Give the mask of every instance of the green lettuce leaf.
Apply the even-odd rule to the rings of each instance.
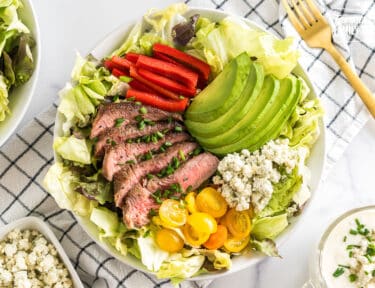
[[[130,32],[124,43],[120,47],[120,48],[113,52],[112,55],[123,55],[128,52],[133,52],[150,55],[153,44],[159,42],[173,46],[172,29],[176,24],[187,21],[183,15],[188,9],[187,5],[183,3],[176,3],[162,10],[156,10],[152,9],[143,17],[143,21],[136,24]],[[144,33],[146,29],[148,32]]]
[[[64,159],[76,162],[83,164],[91,164],[91,154],[92,146],[91,142],[90,142],[85,139],[79,139],[72,135],[68,137],[57,137],[54,142],[53,147],[57,154],[58,154]]]
[[[205,257],[201,255],[199,255],[188,257],[184,257],[179,253],[174,253],[164,261],[158,270],[156,276],[159,278],[170,278],[176,283],[177,283],[184,279],[191,277],[198,273],[204,263]]]
[[[287,213],[284,213],[279,215],[260,218],[256,218],[253,223],[253,228],[251,234],[258,240],[262,240],[267,238],[271,239],[275,239],[288,225]]]
[[[21,85],[27,82],[31,77],[33,73],[34,69],[34,61],[31,49],[35,43],[29,34],[21,34],[16,55],[14,57],[13,62],[15,78],[15,86]]]
[[[77,181],[77,176],[71,171],[60,163],[55,163],[48,171],[43,181],[43,185],[46,190],[52,195],[59,207],[63,209],[67,209],[74,212],[81,216],[89,216],[93,208],[97,206],[97,202],[90,200],[81,194],[76,192],[76,187],[74,183]]]
[[[293,200],[294,195],[298,192],[301,187],[302,181],[302,177],[298,171],[298,166],[289,174],[285,174],[285,176],[281,178],[280,182],[273,185],[273,191],[271,199],[267,205],[257,216],[258,217],[272,216],[272,215],[281,213],[286,211],[286,210],[291,204]]]
[[[272,257],[281,257],[279,254],[278,250],[274,241],[266,238],[266,239],[261,240],[261,241],[254,239],[251,240],[251,247],[257,251],[261,252],[266,255]]]
[[[80,175],[79,180],[75,183],[76,187],[76,190],[85,196],[89,199],[98,201],[99,204],[112,203],[114,199],[113,196],[113,190],[111,186],[111,182],[108,182],[102,175],[100,170],[93,175],[90,176]]]
[[[283,40],[279,40],[267,33],[256,30],[250,27],[239,19],[231,17],[226,17],[216,25],[206,22],[199,30],[199,25],[196,33],[196,37],[191,44],[195,49],[199,49],[203,50],[206,60],[210,65],[214,74],[218,74],[229,61],[243,52],[247,52],[252,57],[256,57],[258,62],[262,64],[267,74],[272,74],[279,78],[283,78],[290,74],[296,65],[299,55],[298,51],[294,48],[294,41],[291,37]]]
[[[105,238],[108,237],[113,237],[118,236],[119,233],[123,233],[125,231],[119,231],[122,230],[120,226],[121,222],[119,220],[118,214],[104,207],[98,207],[93,209],[91,214],[90,217],[90,221],[97,225],[101,232],[101,237]]]
[[[320,119],[324,116],[324,111],[321,104],[319,99],[317,98],[312,99],[308,97],[310,90],[304,80],[301,78],[303,85],[303,90],[302,97],[300,101],[295,110],[284,127],[282,131],[280,136],[287,137],[290,141],[290,146],[306,146],[307,148],[311,148],[318,138],[320,134],[319,123]]]
[[[142,263],[146,266],[148,270],[156,272],[157,270],[158,272],[161,267],[163,262],[169,257],[169,253],[159,248],[153,237],[150,236],[146,237],[142,237],[142,236],[137,238],[137,242],[139,249]]]
[[[4,76],[0,75],[0,122],[3,121],[10,112],[9,108],[8,107],[9,100],[8,99],[8,92],[7,88],[6,79]]]
[[[213,264],[214,268],[218,270],[223,269],[230,269],[232,265],[232,260],[231,262],[230,254],[227,253],[219,250],[213,250],[203,249],[194,248],[190,249],[183,249],[181,252],[184,257],[189,257],[193,255],[201,255],[206,256],[209,261]]]

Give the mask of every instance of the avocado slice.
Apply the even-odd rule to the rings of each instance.
[[[185,124],[192,135],[196,137],[212,137],[221,134],[230,129],[235,125],[249,112],[253,105],[258,95],[262,88],[264,79],[264,73],[263,66],[257,63],[253,62],[251,67],[251,71],[248,77],[246,85],[242,92],[240,97],[236,103],[225,114],[221,115],[216,119],[210,122],[205,123],[199,122],[195,122],[190,120],[186,120]]]
[[[210,150],[213,153],[219,155],[223,155],[244,149],[252,151],[256,150],[270,140],[276,138],[294,110],[301,96],[301,90],[302,84],[300,80],[293,76],[290,76],[281,80],[280,89],[277,98],[270,109],[260,118],[251,125],[256,129],[251,133],[250,133],[237,142],[229,145]]]
[[[241,93],[245,86],[249,75],[252,62],[248,54],[245,51],[235,58],[228,64],[226,65],[221,73],[203,90],[194,98],[194,100],[185,113],[185,117],[187,120],[206,123],[214,120],[225,113],[231,108],[241,95]]]
[[[250,110],[235,126],[228,130],[224,133],[211,138],[199,137],[195,137],[202,146],[204,148],[209,151],[214,151],[219,148],[238,142],[246,136],[253,133],[257,126],[253,125],[259,122],[273,105],[278,93],[280,86],[280,81],[273,76],[269,75],[265,78],[261,92],[258,95],[255,102],[252,106]]]

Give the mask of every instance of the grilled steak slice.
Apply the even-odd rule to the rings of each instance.
[[[141,137],[147,135],[153,134],[159,131],[170,130],[178,126],[178,123],[174,121],[170,122],[159,122],[152,126],[147,125],[141,131],[136,124],[129,125],[125,126],[111,128],[101,135],[95,146],[95,156],[98,157],[103,155],[106,147],[110,147],[125,142],[126,140]]]
[[[177,133],[173,132],[175,133],[170,133],[155,143],[152,142],[148,143],[121,143],[113,147],[111,147],[106,150],[103,162],[103,175],[107,180],[112,181],[114,174],[119,171],[126,162],[131,160],[137,162],[137,157],[150,151],[160,149],[165,143],[172,144],[189,140],[190,136],[186,133]]]
[[[126,198],[126,202],[122,209],[123,213],[123,221],[129,229],[141,227],[149,223],[149,212],[153,209],[157,209],[160,205],[156,204],[151,195],[152,193],[148,190],[140,185],[141,184],[136,184],[132,189],[132,193]]]
[[[149,191],[154,192],[160,189],[161,190],[167,189],[173,184],[179,184],[182,190],[182,191],[186,191],[189,186],[193,189],[197,189],[201,184],[214,174],[217,169],[219,163],[219,159],[211,153],[206,152],[194,157],[186,162],[182,165],[171,175],[164,178],[159,178],[155,177],[148,181],[145,186]]]
[[[128,192],[123,209],[123,220],[127,227],[132,228],[141,227],[149,223],[149,218],[148,216],[151,209],[158,209],[160,205],[159,206],[150,195],[158,190],[163,190],[169,188],[172,184],[179,183],[184,192],[190,186],[194,189],[196,189],[214,174],[217,168],[219,161],[217,157],[209,153],[203,153],[189,160],[176,170],[174,174],[164,178],[154,178],[148,181],[146,187],[143,187],[139,184],[137,184]]]
[[[97,115],[92,124],[92,128],[90,136],[91,139],[101,134],[106,130],[111,128],[115,126],[116,120],[121,118],[125,121],[121,125],[136,124],[137,122],[135,118],[136,116],[140,115],[140,108],[143,107],[132,102],[121,102],[119,103],[110,103],[102,104],[99,108]],[[170,117],[178,121],[182,121],[182,115],[177,113],[172,113],[156,108],[149,106],[142,106],[147,109],[147,113],[141,116],[154,122],[169,118]]]
[[[174,157],[179,157],[180,153],[186,155],[191,152],[199,146],[193,142],[184,142],[176,144],[169,148],[168,148],[166,152],[157,155],[152,159],[141,162],[136,165],[129,164],[124,166],[119,172],[115,174],[114,179],[115,203],[117,207],[121,207],[124,199],[129,190],[134,187],[133,186],[141,181],[143,177],[150,173],[157,173],[170,164]]]

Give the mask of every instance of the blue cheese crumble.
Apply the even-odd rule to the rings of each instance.
[[[46,288],[50,287],[57,288],[72,288],[73,284],[67,269],[60,259],[56,249],[52,244],[48,242],[40,232],[33,230],[25,230],[13,229],[0,243],[0,287],[8,288]]]
[[[229,154],[220,161],[218,168],[219,175],[213,177],[213,183],[219,186],[219,190],[231,208],[235,207],[237,211],[247,210],[252,206],[255,212],[261,211],[268,203],[272,197],[273,189],[273,185],[277,183],[288,174],[292,173],[295,167],[298,167],[300,173],[304,173],[307,178],[308,170],[304,163],[308,153],[308,149],[303,147],[295,148],[289,147],[289,139],[276,139],[267,143],[257,151],[251,152],[245,149],[238,153]],[[297,193],[295,198],[299,202],[305,202],[310,196],[305,184],[302,188],[304,195]],[[283,175],[279,172],[282,166]]]

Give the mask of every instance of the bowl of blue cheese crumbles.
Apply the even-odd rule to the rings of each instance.
[[[39,288],[43,287],[66,288],[84,288],[71,264],[62,247],[52,232],[42,220],[34,217],[27,217],[18,220],[4,227],[0,228],[0,287],[7,288]]]

